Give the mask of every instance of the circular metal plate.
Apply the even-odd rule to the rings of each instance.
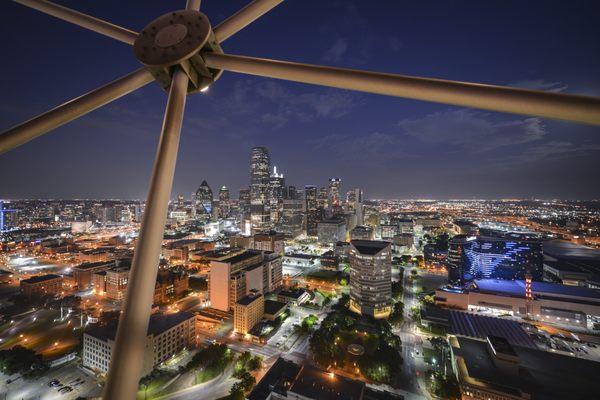
[[[184,40],[188,32],[188,30],[186,26],[182,24],[173,24],[165,27],[158,32],[155,38],[156,45],[162,48],[174,46],[178,44],[183,40]]]
[[[193,10],[182,10],[163,15],[152,22],[141,31],[134,44],[134,52],[137,58],[144,64],[151,67],[166,67],[178,64],[198,53],[206,43],[210,35],[211,27],[207,17],[203,13]]]

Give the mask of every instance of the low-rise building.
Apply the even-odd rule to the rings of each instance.
[[[263,317],[265,308],[265,302],[264,297],[259,291],[253,291],[246,296],[236,302],[234,310],[234,332],[241,335],[247,335],[252,329]]]
[[[284,251],[285,243],[284,245],[285,236],[283,233],[279,233],[275,231],[268,231],[255,234],[253,238],[254,243],[253,248],[259,250],[272,252],[279,255],[283,255]]]
[[[319,369],[309,365],[299,365],[291,361],[279,358],[267,372],[248,396],[248,400],[353,400],[402,400],[404,397],[385,391],[377,390],[369,387],[362,381],[352,379]]]
[[[73,276],[78,289],[83,290],[87,289],[92,283],[92,277],[94,273],[107,270],[111,268],[115,265],[113,261],[99,261],[101,262],[88,263],[84,263],[73,267],[72,270]]]
[[[264,309],[264,313],[263,317],[269,321],[273,321],[280,317],[288,308],[288,303],[272,300],[265,300]]]
[[[484,339],[480,339],[457,336],[449,336],[453,369],[459,383],[462,400],[523,400],[542,399],[547,400],[582,399],[600,399],[600,386],[593,384],[600,374],[600,366],[597,362],[541,350],[536,348],[511,345],[507,339],[495,336],[489,336]]]
[[[300,288],[293,290],[284,290],[280,291],[277,295],[277,301],[293,305],[300,305],[310,299],[310,294],[307,290]]]
[[[22,294],[28,297],[39,296],[55,296],[60,294],[62,290],[63,278],[62,276],[55,274],[48,274],[44,275],[36,276],[26,279],[20,281],[20,290]]]
[[[142,371],[142,377],[148,374],[157,366],[185,348],[195,346],[196,327],[195,316],[187,311],[171,314],[153,314],[150,318],[146,339]],[[83,366],[101,374],[106,374],[109,368],[112,352],[115,342],[116,324],[105,326],[95,326],[85,331],[83,337],[83,345],[82,360]]]
[[[126,266],[124,267],[118,267],[110,269],[106,271],[106,294],[109,299],[116,301],[121,301],[125,295],[128,282],[128,277],[130,268]]]
[[[488,279],[482,279],[457,287],[450,286],[437,289],[435,295],[435,300],[438,305],[452,308],[496,314],[506,314],[538,320],[557,324],[578,326],[592,329],[600,323],[600,290],[581,287],[542,282],[531,282],[531,296],[527,297],[526,282],[519,280],[512,281]]]
[[[157,280],[155,285],[154,302],[156,304],[165,303],[171,299],[180,297],[185,292],[189,289],[189,284],[188,275],[183,272],[176,272],[168,270],[160,270],[157,275]]]

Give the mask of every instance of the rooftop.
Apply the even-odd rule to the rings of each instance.
[[[338,375],[334,375],[311,366],[304,366],[294,381],[289,391],[311,399],[328,400],[357,400],[362,398],[365,387],[363,382],[346,378]]]
[[[248,396],[248,400],[266,400],[270,395],[273,392],[285,394],[293,381],[302,367],[292,362],[279,357],[274,364],[258,383]]]
[[[304,289],[296,289],[294,290],[283,290],[278,293],[278,297],[279,296],[290,298],[294,298],[297,299],[301,297],[307,291]]]
[[[241,253],[232,255],[228,257],[226,257],[220,260],[222,262],[233,264],[235,264],[249,259],[255,257],[259,256],[261,253],[258,251],[248,250]]]
[[[74,267],[72,268],[79,270],[84,270],[93,269],[104,266],[109,266],[115,262],[112,261],[108,261],[110,262],[104,261],[99,261],[101,262],[85,263],[81,264]]]
[[[262,294],[258,293],[254,294],[250,294],[237,301],[237,304],[241,305],[246,306],[252,303],[256,300],[262,297]]]
[[[287,307],[287,303],[277,301],[273,300],[265,300],[264,308],[264,312],[265,314],[274,315],[284,308]]]
[[[194,314],[186,311],[170,314],[152,314],[150,318],[147,335],[158,335],[191,318],[194,318]],[[114,340],[116,335],[116,322],[108,325],[96,326],[86,330],[85,333],[101,340]]]
[[[366,255],[374,255],[378,253],[386,248],[390,246],[390,242],[385,241],[373,240],[353,240],[350,242],[359,253]]]
[[[491,335],[503,338],[512,345],[518,345],[523,347],[536,348],[535,344],[528,334],[526,333],[518,322],[512,320],[479,315],[459,311],[449,310],[449,332],[456,335],[464,336],[483,339]]]
[[[59,275],[55,274],[48,274],[44,275],[41,275],[22,280],[21,283],[33,284],[42,282],[59,278],[63,278]]]
[[[507,370],[496,365],[488,350],[488,345],[486,340],[458,337],[453,347],[454,354],[463,359],[469,377],[478,380],[480,385],[487,385],[506,392],[517,394],[521,392],[534,394],[536,400],[582,399],[600,398],[600,386],[592,384],[600,374],[600,363],[588,360],[536,349],[517,346],[512,346],[512,350],[518,357],[518,368],[512,373]]]

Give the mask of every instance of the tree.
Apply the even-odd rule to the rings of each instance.
[[[399,301],[399,302],[395,303],[393,307],[392,313],[391,313],[389,318],[388,319],[389,322],[394,325],[398,325],[402,323],[403,319],[403,311],[404,305],[403,303]]]
[[[243,389],[246,392],[252,389],[256,382],[256,379],[249,372],[245,372],[240,378],[240,382]]]
[[[25,375],[33,375],[47,369],[47,365],[43,361],[41,355],[37,355],[33,350],[18,345],[6,350],[0,351],[0,372],[10,375],[17,373]]]
[[[248,361],[247,366],[248,370],[252,372],[252,371],[256,371],[262,368],[262,357],[257,355]]]
[[[243,388],[240,382],[237,382],[232,385],[230,392],[229,399],[232,400],[243,400],[245,397]]]

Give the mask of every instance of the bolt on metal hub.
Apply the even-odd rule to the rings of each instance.
[[[137,59],[144,64],[165,90],[170,87],[173,74],[177,68],[181,68],[189,77],[188,93],[199,91],[209,86],[220,77],[222,70],[207,68],[201,55],[203,51],[223,53],[214,36],[209,20],[203,13],[193,10],[182,10],[166,14],[156,19],[143,29],[134,43],[134,52]]]

